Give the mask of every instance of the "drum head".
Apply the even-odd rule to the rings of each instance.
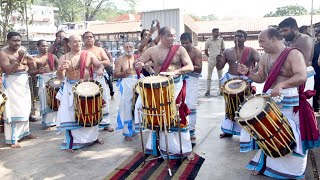
[[[245,91],[247,87],[247,82],[245,80],[241,79],[232,79],[230,80],[225,82],[225,84],[223,86],[223,92],[229,94],[238,94]]]
[[[62,85],[62,81],[60,79],[56,78],[53,78],[49,80],[48,83],[49,86],[55,88],[60,88]]]
[[[78,84],[77,83],[76,89],[75,87],[76,92],[78,95],[86,97],[93,96],[99,93],[100,89],[99,85],[94,82],[82,82]]]
[[[170,84],[173,84],[173,79],[169,77],[163,76],[149,76],[144,78],[140,80],[139,81],[139,86],[142,87],[151,88],[151,84],[153,88],[160,88],[160,83],[162,87],[166,87]]]
[[[239,118],[245,120],[251,119],[258,115],[266,108],[266,104],[267,100],[264,97],[258,96],[254,97],[253,97],[244,103],[241,108],[239,112]]]

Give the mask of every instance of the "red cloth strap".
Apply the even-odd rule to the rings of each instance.
[[[249,47],[245,47],[245,48],[241,56],[241,58],[240,63],[243,64],[246,62],[247,58],[250,53],[250,48]]]
[[[83,79],[84,78],[84,74],[86,66],[87,57],[88,53],[87,51],[82,50],[80,57],[80,79]],[[90,78],[93,79],[93,66],[91,66],[89,70]]]
[[[135,69],[138,79],[140,79],[141,75],[141,69],[139,68],[135,68]],[[135,60],[139,58],[141,55],[142,54],[134,54],[134,58]]]
[[[51,71],[54,71],[54,61],[53,54],[49,52],[48,53],[48,61],[49,67]]]
[[[172,60],[180,46],[181,45],[173,45],[170,49],[162,66],[160,70],[160,72],[166,72],[170,65]]]
[[[186,94],[186,80],[183,80],[183,85],[181,90],[178,96],[177,95],[176,104],[180,104],[179,109],[179,113],[181,121],[179,122],[183,125],[181,126],[184,126],[188,125],[188,122],[186,118],[191,112],[186,103],[185,104]]]
[[[291,50],[295,49],[297,48],[285,48],[281,53],[272,67],[269,73],[268,72],[268,77],[266,79],[265,86],[264,84],[263,92],[266,93],[272,86],[274,82],[275,82],[280,71],[283,66],[284,63],[287,58],[288,55]]]

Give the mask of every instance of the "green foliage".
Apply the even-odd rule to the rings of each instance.
[[[58,17],[57,19],[59,24],[63,22],[71,22],[80,21],[105,20],[127,12],[135,12],[136,0],[121,0],[125,1],[130,9],[129,11],[120,10],[115,6],[114,1],[108,0],[35,0],[35,4],[41,5],[45,5],[50,4],[53,6],[58,8]]]
[[[263,16],[266,17],[272,17],[289,16],[294,16],[307,15],[308,13],[308,12],[303,6],[297,5],[287,5],[289,6],[280,7],[279,6],[275,12],[272,11],[265,15]]]

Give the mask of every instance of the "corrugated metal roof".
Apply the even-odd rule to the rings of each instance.
[[[265,18],[245,19],[226,20],[208,21],[196,21],[196,23],[199,29],[199,33],[211,33],[212,28],[219,28],[220,32],[234,32],[239,29],[241,29],[247,31],[260,31],[264,29],[268,28],[269,25],[277,25],[283,20],[289,16],[285,17],[269,17]],[[298,25],[299,26],[306,25],[310,25],[311,21],[311,19],[310,15],[305,15],[307,16],[291,16],[297,21]],[[320,22],[320,15],[314,15],[313,18],[313,22]]]
[[[141,30],[141,21],[122,21],[118,22],[107,22],[99,24],[94,24],[89,26],[87,30],[92,32],[95,34],[103,34],[110,33],[129,32],[140,32]]]
[[[184,15],[184,24],[190,28],[191,30],[197,34],[199,33],[199,28],[195,21],[194,20],[194,19],[187,15]]]

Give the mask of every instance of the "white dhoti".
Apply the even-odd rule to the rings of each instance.
[[[132,137],[135,132],[135,127],[133,113],[133,91],[139,77],[135,76],[131,76],[126,78],[122,78],[117,84],[119,88],[120,96],[120,102],[118,114],[117,119],[117,128],[115,129],[119,130],[122,129],[123,131],[123,135],[127,137]]]
[[[236,122],[235,121],[228,118],[227,115],[226,115],[222,121],[221,126],[221,131],[227,134],[237,135],[241,135],[240,134],[242,127]],[[220,83],[221,88],[223,84],[228,80],[234,78],[239,78],[239,77],[245,80],[249,80],[248,79],[246,76],[242,75],[240,76],[232,75],[228,73],[227,73],[219,80],[220,82]]]
[[[39,89],[38,92],[40,104],[40,114],[42,117],[42,125],[46,127],[48,127],[56,125],[57,111],[54,111],[48,106],[47,97],[46,83],[52,78],[55,77],[55,73],[45,73],[47,74],[39,75],[38,78],[38,85]]]
[[[180,158],[180,148],[179,133],[178,133],[176,128],[172,128],[170,132],[168,132],[168,150],[170,155],[169,158],[171,159]],[[190,155],[192,151],[192,147],[190,139],[190,133],[188,128],[181,129],[182,154],[184,157]],[[156,131],[151,131],[151,132],[148,137],[148,140],[146,144],[146,153],[148,154],[157,155],[156,138]],[[180,92],[183,84],[181,77],[177,78],[175,78],[174,89],[174,98],[176,99]],[[165,135],[164,131],[160,131],[159,134],[159,141],[160,149],[164,154],[165,155],[166,154],[166,150]],[[135,110],[142,109],[142,101],[140,96],[139,96],[135,105]],[[137,125],[139,123],[138,114],[139,113],[134,113],[136,114],[136,118],[135,120]]]
[[[290,153],[282,157],[273,158],[268,156],[264,154],[262,150],[259,150],[252,160],[251,160],[247,166],[247,169],[252,170],[258,171],[263,174],[277,179],[296,179],[303,178],[306,167],[307,161],[307,155],[303,153],[301,140],[300,136],[299,121],[299,112],[295,113],[293,111],[293,107],[299,104],[299,97],[298,93],[297,88],[289,88],[285,89],[281,92],[284,96],[283,101],[277,104],[283,114],[288,120],[290,124],[292,130],[297,144],[292,153]],[[244,131],[245,132],[241,132],[241,136],[248,135],[248,133]],[[239,139],[242,141],[242,138]]]
[[[18,142],[22,138],[30,134],[29,125],[29,117],[31,109],[31,97],[29,83],[28,76],[26,72],[20,72],[7,75],[9,74],[4,74],[3,77],[2,89],[7,97],[7,101],[5,106],[4,115],[5,136],[6,144],[14,144]]]
[[[198,94],[199,84],[199,78],[201,75],[197,73],[189,73],[186,79],[186,103],[191,112],[188,117],[189,117],[189,128],[191,139],[195,138],[196,125],[197,107]]]
[[[110,122],[109,112],[110,106],[109,101],[109,97],[107,91],[107,86],[105,80],[105,78],[103,77],[100,78],[96,76],[96,74],[93,76],[95,77],[94,79],[99,82],[102,86],[103,90],[103,99],[106,104],[105,105],[102,110],[103,112],[103,117],[100,123],[99,124],[99,128],[103,129],[109,127],[111,120]],[[107,74],[106,72],[104,76],[107,76]]]
[[[73,100],[73,96],[72,87],[77,81],[71,80],[65,80],[64,85],[60,89],[56,97],[60,102],[57,118],[57,127],[58,131],[66,130],[64,142],[61,146],[61,149],[78,149],[93,144],[98,138],[98,125],[91,127],[85,127],[79,126],[75,119],[75,112]]]

